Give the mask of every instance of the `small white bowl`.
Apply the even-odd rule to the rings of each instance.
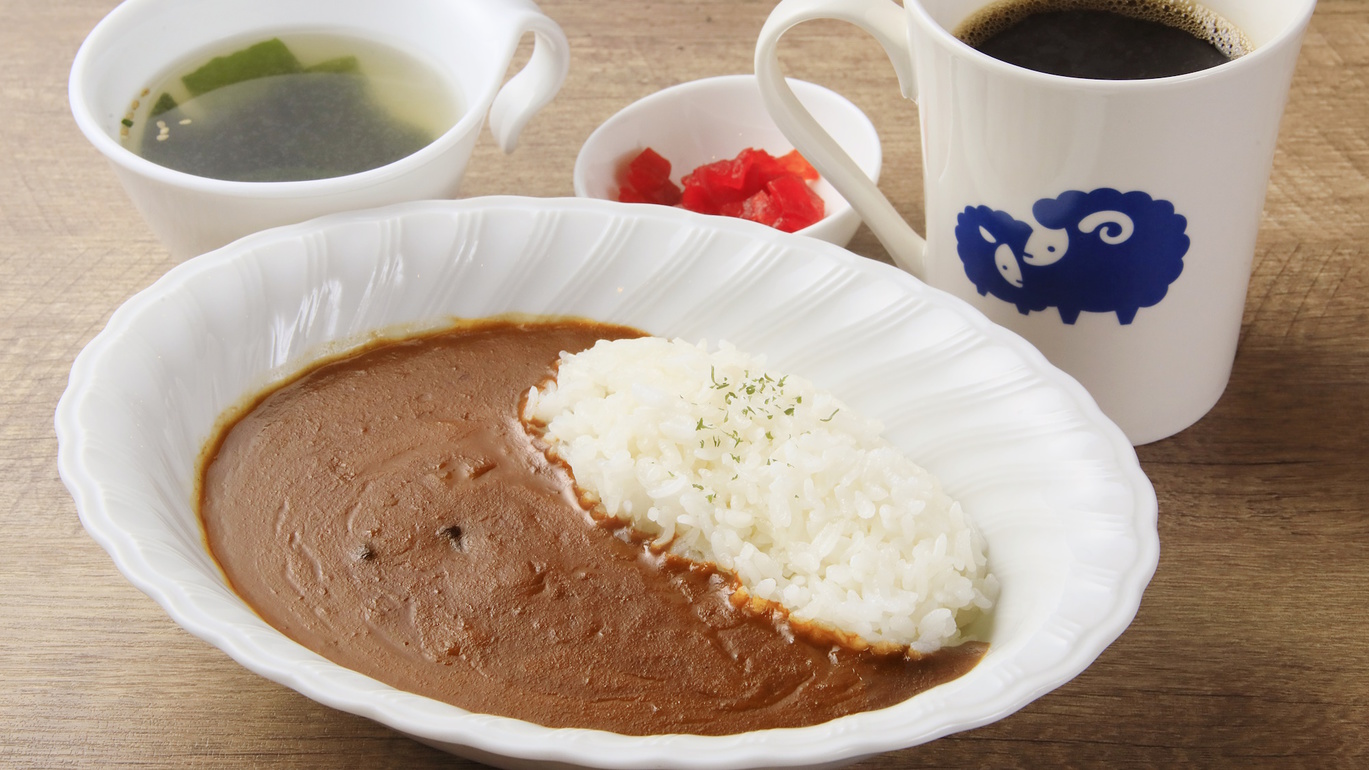
[[[621,164],[649,146],[672,163],[672,180],[676,181],[700,165],[736,156],[743,148],[760,148],[777,157],[795,149],[766,112],[754,75],[733,75],[701,79],[666,88],[628,105],[597,128],[581,147],[574,168],[574,193],[579,197],[617,200],[618,185],[614,175]],[[867,116],[846,98],[822,86],[792,79],[789,83],[802,103],[873,182],[878,180],[883,160],[879,136]],[[844,247],[851,240],[861,220],[849,204],[825,179],[819,179],[813,187],[825,202],[825,218],[796,232]]]
[[[302,221],[325,214],[413,200],[455,196],[483,124],[487,123],[502,150],[511,152],[524,125],[558,93],[569,68],[568,44],[561,29],[530,0],[408,0],[378,3],[319,0],[202,0],[192,3],[126,0],[95,26],[75,56],[69,79],[69,100],[75,121],[90,143],[106,157],[132,202],[174,258],[183,259],[211,250],[258,230]],[[119,141],[122,118],[134,119],[132,100],[163,77],[168,68],[235,40],[255,43],[278,34],[317,31],[377,41],[427,64],[448,81],[462,105],[461,115],[451,127],[424,148],[384,166],[338,177],[284,182],[243,182],[203,177],[164,167],[142,157]],[[533,55],[518,75],[505,83],[509,65],[526,33],[535,38]]]

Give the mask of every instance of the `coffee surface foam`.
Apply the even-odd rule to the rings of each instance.
[[[1103,11],[1177,28],[1211,44],[1232,60],[1248,53],[1254,48],[1244,32],[1215,11],[1191,0],[1001,0],[973,13],[953,31],[956,37],[975,48],[1034,14],[1068,11]]]

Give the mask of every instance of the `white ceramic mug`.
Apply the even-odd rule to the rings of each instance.
[[[505,153],[512,150],[526,122],[555,96],[569,71],[569,47],[561,29],[530,0],[196,0],[127,0],[99,22],[74,57],[68,93],[76,122],[91,143],[108,158],[131,200],[174,257],[185,258],[220,246],[249,233],[338,211],[378,206],[401,201],[454,196],[486,115],[494,137]],[[195,176],[151,163],[121,144],[118,131],[131,101],[175,64],[224,40],[250,40],[292,32],[337,34],[370,39],[400,50],[434,67],[456,91],[462,113],[453,126],[426,147],[393,163],[347,176],[295,182],[234,182]],[[534,34],[534,51],[524,68],[505,83],[505,74],[523,35]]]
[[[901,268],[968,301],[994,321],[1025,336],[1059,367],[1076,377],[1136,445],[1164,438],[1193,424],[1215,405],[1227,384],[1236,350],[1257,232],[1281,117],[1302,36],[1316,0],[1204,0],[1204,4],[1240,28],[1254,47],[1250,53],[1210,69],[1173,77],[1126,81],[1074,79],[1032,71],[996,60],[957,39],[951,31],[993,0],[906,0],[904,8],[889,0],[783,0],[772,12],[758,39],[755,64],[768,110],[791,141],[856,209]],[[888,201],[802,109],[785,84],[775,50],[783,33],[796,24],[821,17],[848,21],[871,33],[888,52],[904,95],[918,103],[924,163],[925,240],[911,229]]]

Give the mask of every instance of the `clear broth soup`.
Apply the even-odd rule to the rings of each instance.
[[[124,119],[120,137],[125,147],[154,163],[198,176],[233,181],[260,182],[300,181],[349,175],[386,165],[422,149],[448,130],[461,115],[457,88],[434,67],[397,49],[367,39],[333,34],[295,34],[228,42],[186,60],[137,97]]]

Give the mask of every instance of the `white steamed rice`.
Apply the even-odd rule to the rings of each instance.
[[[962,641],[962,628],[991,606],[998,584],[987,571],[984,543],[959,505],[943,492],[937,480],[881,437],[881,424],[864,418],[801,378],[777,374],[725,343],[710,354],[706,345],[648,337],[602,342],[579,354],[563,354],[555,381],[530,391],[524,417],[544,428],[553,453],[570,466],[580,490],[597,499],[606,514],[628,522],[674,554],[714,565],[738,579],[747,598],[782,605],[792,621],[852,635],[877,649],[902,648],[921,654]]]

